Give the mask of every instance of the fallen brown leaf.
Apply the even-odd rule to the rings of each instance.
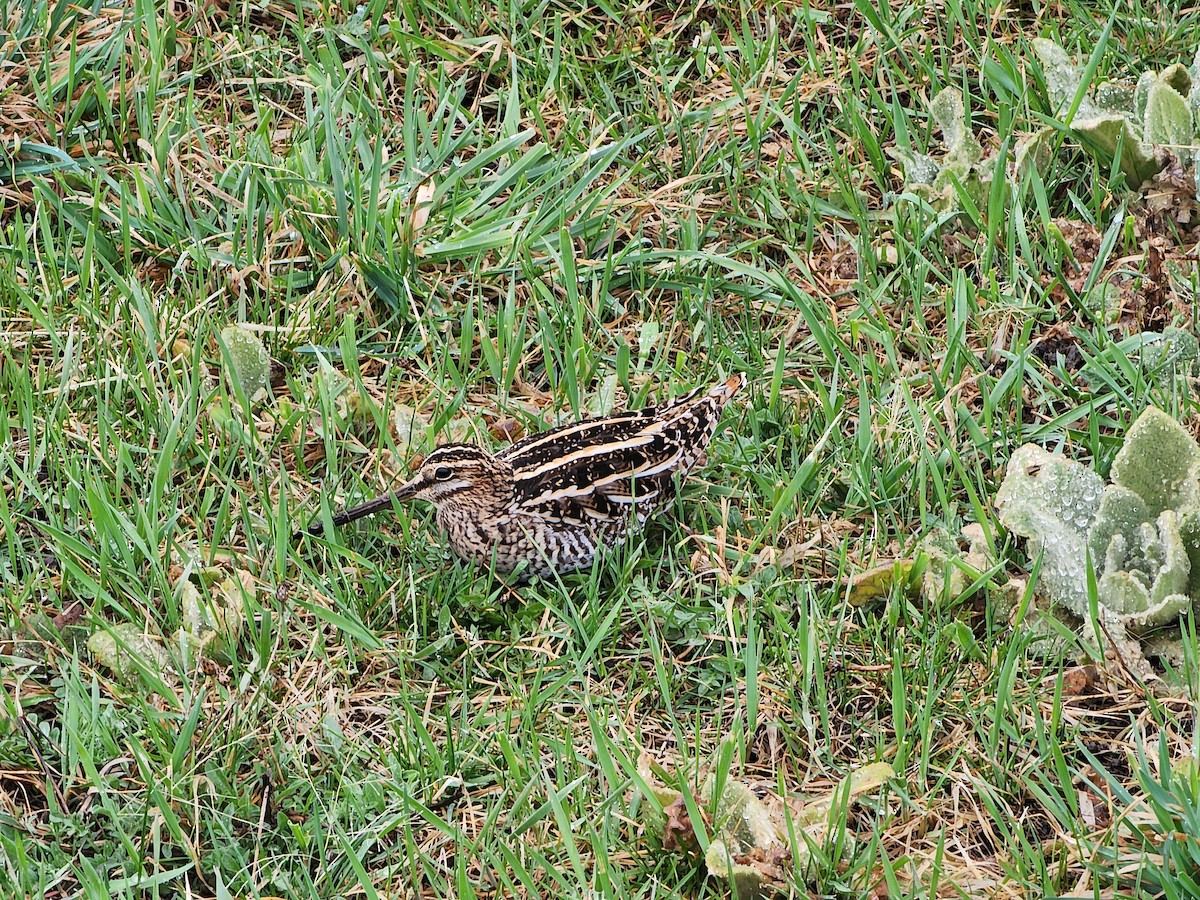
[[[767,848],[753,847],[745,854],[739,857],[735,857],[735,861],[739,864],[753,867],[761,874],[763,879],[776,882],[784,881],[786,868],[791,859],[791,852],[785,844],[777,844]]]
[[[673,851],[682,847],[693,848],[696,844],[696,838],[694,829],[690,820],[684,796],[681,794],[674,802],[664,809],[664,814],[666,818],[663,831],[663,848],[668,851]]]
[[[1098,682],[1098,673],[1095,665],[1085,665],[1066,670],[1063,674],[1063,695],[1071,697],[1094,693]]]
[[[436,188],[431,175],[419,184],[412,197],[412,211],[410,217],[411,232],[415,237],[428,221],[432,207],[432,202]]]

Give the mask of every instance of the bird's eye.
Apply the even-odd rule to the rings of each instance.
[[[443,481],[449,480],[453,474],[451,468],[444,466],[440,466],[435,469],[434,473],[434,477],[436,480]]]

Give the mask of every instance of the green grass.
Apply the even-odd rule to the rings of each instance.
[[[724,896],[696,856],[663,851],[637,765],[642,753],[695,787],[710,769],[787,795],[825,793],[855,767],[884,759],[898,772],[885,790],[836,815],[856,836],[814,847],[811,865],[787,874],[800,895],[919,897],[1103,896],[1135,857],[1114,818],[1137,796],[1195,821],[1195,774],[1162,779],[1161,764],[1196,753],[1195,692],[1155,698],[1110,665],[1093,694],[1063,689],[1073,658],[1039,658],[983,591],[928,606],[898,593],[860,609],[845,603],[850,575],[908,552],[930,530],[984,522],[999,560],[1015,575],[1029,563],[995,523],[990,503],[1009,454],[1027,440],[1063,449],[1106,470],[1130,422],[1151,402],[1195,425],[1195,400],[1185,383],[1149,380],[1113,347],[1125,335],[1165,324],[1196,328],[1195,232],[1169,231],[1166,303],[1145,305],[1147,211],[1109,166],[1094,163],[1068,135],[1050,170],[953,217],[906,198],[889,147],[937,152],[927,101],[945,85],[960,88],[983,146],[1006,151],[1053,115],[1028,41],[1042,33],[1085,60],[1099,43],[1098,80],[1192,59],[1200,21],[1192,7],[1056,5],[723,2],[694,12],[671,5],[333,2],[85,5],[17,0],[0,37],[0,619],[14,638],[0,643],[0,894],[22,897]],[[642,405],[738,370],[752,382],[675,508],[588,573],[512,588],[452,560],[424,509],[295,544],[290,535],[320,513],[378,492],[418,452],[393,427],[400,404],[495,447],[502,418],[532,428],[625,404]],[[178,579],[213,568],[252,575],[245,630],[228,657],[124,682],[95,662],[77,636],[127,622],[171,640],[185,620]],[[251,322],[276,361],[273,401],[252,407],[225,389],[219,331]],[[1110,282],[1124,302],[1115,324],[1088,307],[1088,290]],[[1119,880],[1129,897],[1177,896],[1152,872]],[[59,618],[62,635],[28,634],[37,615]],[[1068,349],[1100,374],[1089,388]],[[321,356],[349,380],[318,379]],[[703,549],[719,575],[692,564]]]

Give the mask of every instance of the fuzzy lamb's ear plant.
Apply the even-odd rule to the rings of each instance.
[[[930,104],[930,114],[942,133],[945,152],[940,160],[902,148],[891,148],[887,152],[902,165],[906,190],[919,196],[940,212],[957,209],[961,205],[960,192],[964,193],[977,208],[986,203],[995,166],[992,159],[985,160],[981,145],[968,128],[962,95],[955,88],[947,87],[934,96]]]
[[[1114,380],[1132,387],[1150,383],[1172,393],[1186,380],[1200,374],[1200,343],[1194,335],[1183,329],[1167,327],[1161,333],[1149,331],[1138,332],[1110,345],[1085,364],[1080,373],[1091,388],[1100,388]]]
[[[236,384],[250,403],[257,403],[267,395],[270,378],[270,356],[257,334],[245,325],[233,324],[223,329],[220,335],[226,354],[226,376],[232,393]]]
[[[1089,616],[1088,559],[1094,565],[1100,614],[1122,634],[1136,635],[1151,627],[1175,624],[1200,598],[1200,448],[1186,429],[1167,414],[1151,406],[1135,421],[1114,461],[1109,485],[1088,466],[1033,445],[1022,446],[1013,456],[996,499],[1001,523],[1015,534],[1028,538],[1030,553],[1042,557],[1039,585],[1051,601],[1083,620]]]
[[[1081,139],[1089,152],[1110,159],[1120,158],[1120,166],[1132,188],[1139,188],[1165,168],[1169,158],[1166,149],[1186,167],[1194,164],[1200,145],[1200,91],[1196,85],[1200,59],[1200,53],[1191,68],[1177,62],[1160,72],[1148,71],[1142,74],[1135,87],[1108,82],[1100,84],[1090,96],[1084,95],[1068,125]],[[1060,46],[1050,40],[1038,38],[1033,41],[1033,49],[1041,64],[1051,100],[1060,116],[1065,116],[1079,94],[1083,73]]]
[[[1039,585],[1052,600],[1080,618],[1086,617],[1088,609],[1087,582],[1088,531],[1095,520],[1105,488],[1103,479],[1088,466],[1032,444],[1027,444],[1018,449],[1010,459],[1005,478],[996,496],[1000,522],[1013,533],[1028,538],[1030,556],[1042,555]]]

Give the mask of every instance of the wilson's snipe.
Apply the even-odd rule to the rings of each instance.
[[[493,456],[476,445],[456,443],[439,446],[426,457],[417,476],[393,492],[334,515],[333,525],[343,525],[391,506],[393,501],[424,500],[436,506],[436,520],[458,556],[509,573],[525,562],[524,575],[563,573],[590,566],[599,548],[613,545],[675,496],[675,476],[684,477],[703,459],[726,403],[746,384],[741,374],[707,389],[701,388],[659,406],[575,423],[528,436]],[[308,532],[319,535],[324,527],[316,521]]]

